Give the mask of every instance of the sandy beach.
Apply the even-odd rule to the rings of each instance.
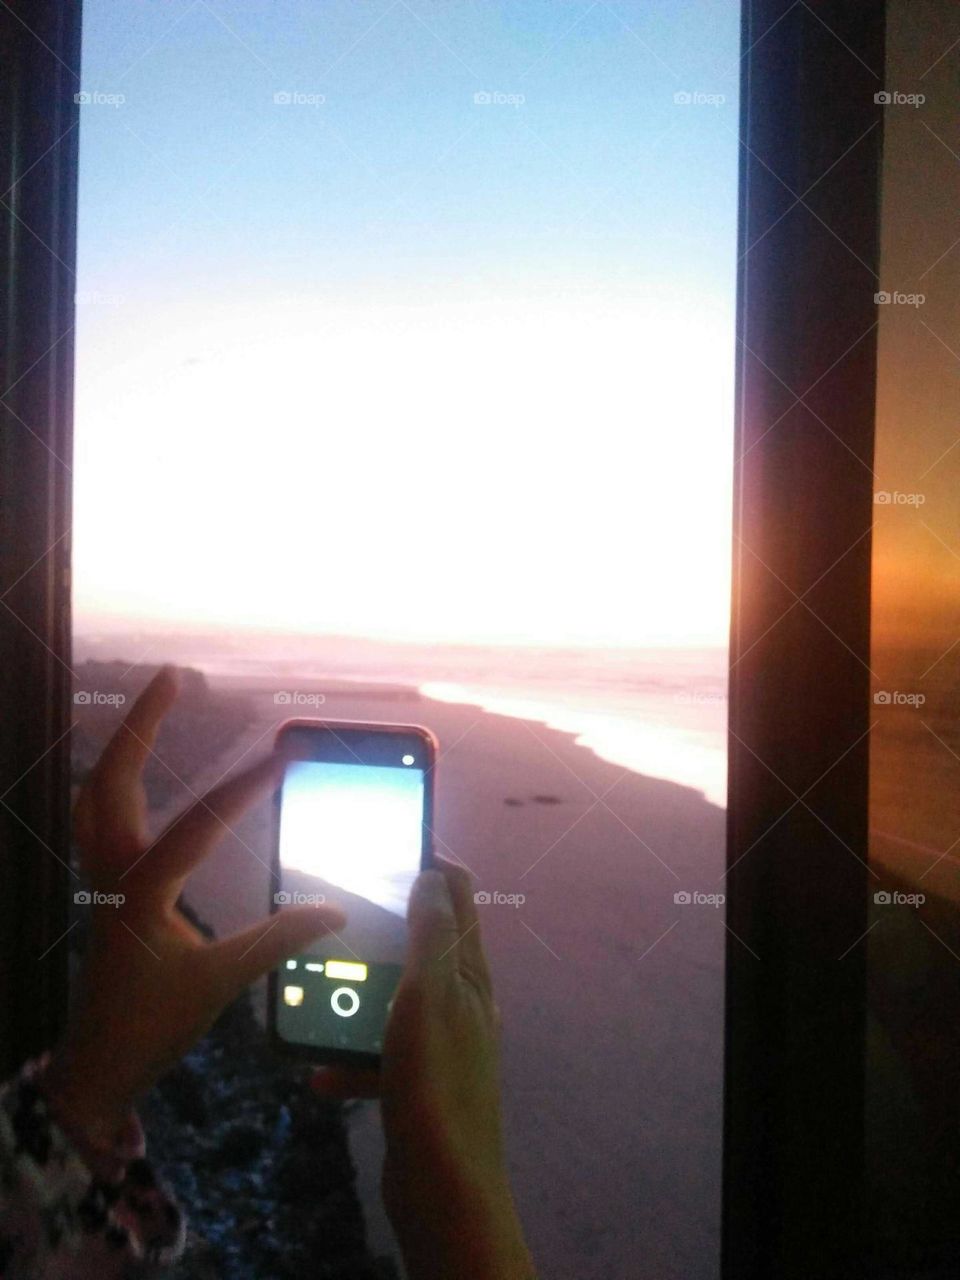
[[[532,1250],[545,1280],[605,1280],[647,1272],[665,1280],[710,1280],[718,1274],[724,909],[696,896],[722,893],[723,812],[693,789],[645,777],[600,759],[570,735],[536,723],[424,697],[414,690],[326,684],[322,716],[426,724],[439,736],[436,829],[438,850],[466,865],[492,899],[478,908],[502,1014],[505,1123],[513,1178]],[[252,922],[267,909],[271,833],[266,803],[236,827],[190,881],[190,901],[220,932]],[[290,714],[315,714],[315,710],[277,705],[265,682],[230,682],[254,698],[255,721],[231,747],[201,770],[191,784],[197,791],[269,749],[275,728]],[[377,1201],[379,1138],[375,1106],[363,1105],[355,1122],[354,1150],[374,1248],[389,1249],[388,1229]],[[495,901],[497,894],[525,896],[520,906]]]

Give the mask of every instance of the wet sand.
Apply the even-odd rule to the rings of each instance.
[[[544,1280],[597,1280],[651,1274],[662,1280],[713,1280],[718,1275],[724,930],[722,906],[674,902],[675,893],[722,894],[724,813],[689,788],[644,777],[602,761],[567,735],[534,723],[422,698],[414,690],[376,693],[362,686],[326,686],[321,715],[332,718],[424,723],[439,736],[436,827],[437,849],[471,869],[481,891],[526,897],[521,906],[492,901],[480,906],[481,924],[503,1017],[504,1110],[512,1174],[529,1241]],[[266,803],[239,823],[191,880],[189,899],[221,933],[248,924],[267,911],[271,831],[269,807]],[[291,714],[316,714],[316,708],[277,705],[261,682],[255,724],[191,784],[198,790],[269,749],[275,727]],[[387,1249],[387,1228],[377,1204],[379,1145],[375,1107],[364,1106],[357,1115],[354,1147],[374,1245]]]

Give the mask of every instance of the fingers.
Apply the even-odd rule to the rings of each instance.
[[[180,815],[157,841],[144,860],[144,869],[159,881],[175,881],[183,878],[209,853],[228,830],[260,798],[270,793],[282,780],[285,761],[277,755],[271,755],[251,766],[218,786],[199,799]]]
[[[492,988],[485,954],[483,948],[475,899],[473,878],[466,869],[445,859],[437,858],[436,863],[446,877],[452,900],[460,938],[456,949],[458,962],[462,971],[468,974],[488,992]]]
[[[452,972],[456,968],[459,958],[454,954],[462,936],[447,871],[434,867],[421,872],[414,884],[408,906],[408,959],[411,966],[419,969],[441,966]]]
[[[274,914],[248,929],[212,946],[216,964],[220,967],[223,983],[232,997],[258,978],[277,966],[285,959],[300,954],[313,940],[342,928],[346,920],[346,914],[333,904],[314,907],[290,908]]]
[[[108,743],[94,767],[78,798],[76,814],[78,840],[84,845],[99,840],[121,844],[127,838],[137,839],[141,834],[142,810],[141,776],[146,760],[152,752],[161,722],[176,698],[179,690],[179,679],[175,667],[165,665],[154,677],[136,700],[123,722]]]
[[[490,992],[490,976],[480,936],[480,924],[474,899],[474,882],[466,869],[442,858],[436,858],[434,867],[422,873],[413,886],[407,918],[410,929],[410,960],[413,965],[441,964],[452,970],[459,969],[486,992]]]
[[[371,1069],[340,1067],[327,1067],[318,1070],[310,1079],[310,1088],[324,1098],[343,1100],[366,1098],[377,1098],[380,1094],[380,1076],[378,1071]]]
[[[132,780],[138,780],[155,743],[160,724],[179,693],[179,678],[175,666],[163,666],[153,678],[136,700],[119,728],[110,740],[95,767],[95,772],[100,778],[109,779],[111,783],[128,783]]]

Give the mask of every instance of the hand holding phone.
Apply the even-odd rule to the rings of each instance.
[[[535,1280],[535,1270],[525,1244],[507,1173],[500,1110],[499,1063],[499,1018],[482,943],[473,880],[465,869],[436,856],[433,867],[417,879],[410,900],[408,954],[387,1027],[380,1070],[337,1065],[324,1067],[315,1074],[312,1087],[325,1098],[380,1097],[386,1146],[383,1185],[384,1202],[399,1240],[410,1280]]]
[[[139,1098],[204,1034],[228,1004],[253,982],[329,928],[339,932],[344,920],[332,902],[319,910],[289,911],[284,918],[267,917],[231,936],[210,942],[186,919],[177,906],[186,878],[252,805],[273,793],[282,775],[283,760],[273,755],[231,776],[171,820],[163,833],[151,832],[143,775],[164,719],[176,700],[179,688],[176,670],[165,666],[138,697],[81,787],[74,813],[74,829],[83,875],[93,893],[77,893],[76,903],[89,917],[90,937],[67,1025],[42,1080],[50,1112],[83,1149],[110,1146]]]
[[[347,925],[301,955],[290,955],[270,978],[270,1023],[276,1043],[316,1061],[376,1065],[381,1054],[388,1011],[399,981],[407,946],[407,901],[417,873],[430,865],[435,741],[429,731],[417,726],[298,720],[283,725],[276,746],[288,760],[277,802],[272,908],[318,905],[333,900],[346,911]]]
[[[291,722],[281,732],[280,750],[292,755],[278,800],[277,874],[283,901],[330,891],[346,909],[348,923],[273,974],[271,1019],[277,1039],[288,1047],[329,1065],[315,1076],[315,1088],[329,1097],[380,1096],[387,1147],[382,1191],[412,1280],[536,1280],[507,1179],[499,1104],[497,1014],[482,946],[472,881],[467,871],[432,856],[431,847],[434,742],[429,732],[410,726]]]

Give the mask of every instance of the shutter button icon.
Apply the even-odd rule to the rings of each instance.
[[[360,999],[354,988],[340,987],[332,993],[330,1002],[333,1012],[339,1016],[344,1018],[353,1016],[360,1007]]]

